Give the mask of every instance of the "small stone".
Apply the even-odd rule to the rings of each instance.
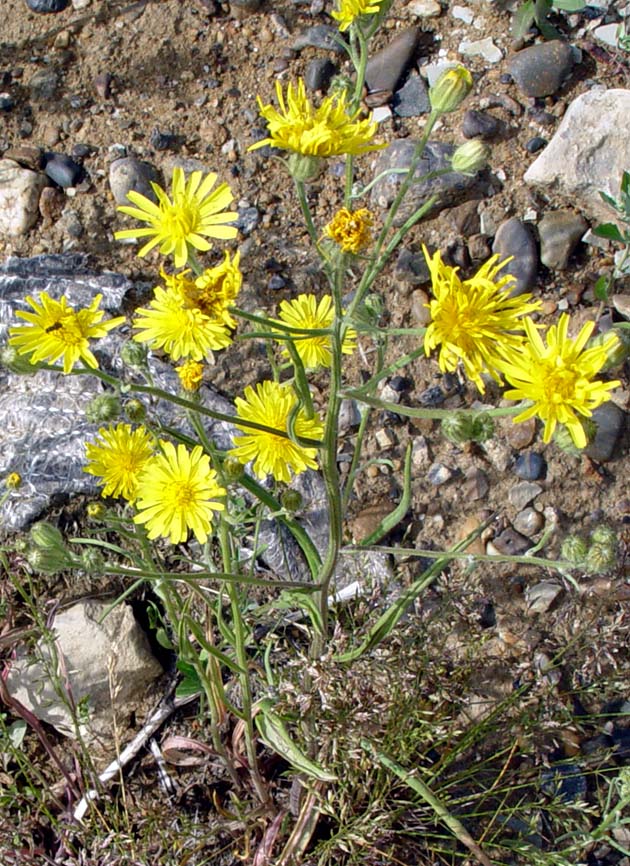
[[[493,547],[501,554],[515,556],[522,555],[531,545],[529,539],[517,532],[513,528],[509,527],[493,540]]]
[[[453,208],[449,209],[447,216],[458,235],[465,237],[478,233],[480,230],[479,201],[471,200],[463,203]]]
[[[59,84],[59,75],[52,69],[42,69],[35,72],[28,81],[28,87],[30,91],[30,95],[33,100],[40,102],[45,102],[52,101],[56,95]]]
[[[70,5],[70,0],[26,0],[26,5],[31,11],[44,14],[49,13],[57,13],[66,9]]]
[[[394,95],[392,103],[393,110],[396,115],[402,117],[414,117],[430,112],[431,108],[427,86],[423,78],[413,70],[404,85]]]
[[[230,14],[235,18],[239,20],[246,18],[255,13],[259,10],[262,4],[263,0],[230,0]]]
[[[394,92],[398,82],[412,60],[420,33],[419,27],[412,27],[403,31],[383,49],[370,58],[366,66],[365,81],[369,91],[385,91]]]
[[[75,210],[70,209],[65,210],[57,224],[64,234],[71,238],[76,239],[80,238],[84,233],[84,228],[78,213]]]
[[[440,406],[446,398],[446,395],[439,385],[435,385],[424,390],[419,397],[419,402],[422,407],[433,407]]]
[[[397,393],[404,393],[413,387],[413,381],[408,377],[399,375],[395,375],[389,382],[390,387]]]
[[[619,32],[621,25],[617,23],[609,23],[596,28],[593,32],[593,36],[599,41],[617,50],[619,46]]]
[[[416,253],[404,248],[400,252],[396,261],[395,272],[396,278],[406,283],[413,285],[421,285],[428,282],[430,278],[430,272],[423,253],[420,252]]]
[[[450,10],[451,14],[455,19],[460,20],[467,24],[471,24],[474,19],[474,11],[468,7],[457,5],[453,5]]]
[[[513,257],[506,269],[515,279],[516,283],[510,292],[511,296],[517,296],[529,291],[534,287],[538,271],[538,254],[535,241],[528,227],[514,216],[501,224],[496,234],[493,245],[493,253],[498,254],[501,261],[509,257]]]
[[[555,211],[546,214],[538,225],[541,247],[540,258],[543,265],[554,270],[564,270],[567,266],[570,257],[588,226],[587,222],[581,215],[568,211]]]
[[[519,455],[514,465],[513,470],[518,477],[524,480],[533,481],[544,477],[547,467],[544,458],[536,452],[530,451]]]
[[[380,525],[383,519],[389,515],[394,508],[390,500],[380,500],[361,509],[357,515],[351,520],[351,532],[355,543],[359,543],[374,533]]]
[[[381,428],[375,432],[375,440],[379,447],[379,449],[386,450],[392,447],[396,444],[396,438],[392,431],[387,428]]]
[[[7,112],[11,111],[14,106],[14,102],[13,98],[9,92],[0,93],[0,111]]]
[[[475,110],[467,110],[462,119],[462,134],[466,139],[479,138],[486,140],[490,140],[496,135],[500,128],[500,124],[499,120],[491,115],[481,111]]]
[[[546,613],[562,593],[563,589],[560,585],[549,581],[542,581],[532,586],[527,588],[525,592],[528,613],[533,614]]]
[[[508,442],[513,449],[521,450],[530,446],[534,440],[536,435],[536,420],[532,418],[522,422],[516,423],[510,423],[506,431],[506,437]]]
[[[283,277],[278,274],[273,274],[270,278],[268,282],[268,288],[273,291],[278,291],[286,286],[286,281]]]
[[[428,18],[439,17],[442,11],[440,3],[435,0],[412,0],[407,4],[406,8],[409,13],[420,18]]]
[[[59,153],[50,152],[44,154],[43,160],[44,172],[52,181],[62,188],[73,187],[79,183],[83,175],[83,167],[67,156]]]
[[[454,474],[454,470],[441,463],[433,463],[430,467],[427,473],[427,481],[434,486],[438,487],[443,485],[453,478]]]
[[[43,153],[42,148],[25,145],[7,149],[2,157],[9,159],[20,164],[20,165],[33,171],[38,171],[42,169]]]
[[[293,51],[300,51],[306,47],[311,47],[318,48],[339,53],[343,51],[337,40],[338,33],[338,29],[329,25],[319,24],[308,28],[297,36],[291,47]]]
[[[328,58],[313,58],[308,65],[304,77],[306,87],[311,91],[318,91],[327,92],[332,77],[337,73],[338,69],[336,65]]]
[[[411,297],[411,319],[415,327],[423,327],[429,324],[431,318],[428,306],[430,300],[428,295],[424,290],[418,289],[412,292]]]
[[[592,419],[598,427],[594,440],[584,449],[583,453],[594,461],[607,462],[614,456],[616,446],[626,423],[626,413],[614,403],[609,401],[593,410]]]
[[[345,398],[341,401],[338,424],[340,433],[344,433],[357,427],[361,420],[361,413],[357,401],[352,399]]]
[[[385,382],[380,387],[378,391],[379,399],[386,403],[391,403],[398,404],[401,399],[401,393],[392,387],[392,386],[389,382]]]
[[[482,234],[476,234],[469,237],[467,242],[468,252],[470,257],[473,262],[485,262],[492,254],[491,244],[488,237]]]
[[[111,86],[113,79],[112,75],[108,72],[103,72],[95,76],[92,83],[95,91],[102,99],[108,99],[111,94]]]
[[[522,481],[512,486],[508,492],[508,498],[511,505],[519,511],[529,505],[542,491],[542,487],[534,482]]]
[[[512,461],[512,455],[510,447],[504,442],[496,438],[491,439],[484,443],[482,447],[488,458],[496,470],[500,473],[504,473],[508,468]]]
[[[117,205],[128,205],[127,193],[133,190],[156,202],[157,198],[149,182],[160,183],[160,176],[156,168],[147,162],[141,161],[133,157],[125,157],[113,161],[110,166],[109,173],[109,185],[114,198]]]
[[[535,136],[527,141],[525,145],[526,150],[530,153],[535,153],[539,151],[547,145],[547,140],[540,136]]]
[[[235,224],[241,234],[247,237],[247,236],[251,234],[258,225],[261,217],[260,211],[254,206],[246,206],[246,207],[238,209],[238,219]]]
[[[612,305],[617,312],[626,320],[630,320],[630,294],[614,294],[610,299]]]
[[[39,211],[43,218],[45,227],[51,225],[57,221],[61,216],[67,200],[65,194],[58,187],[46,186],[42,191],[39,200]]]
[[[167,130],[163,130],[157,127],[154,127],[150,135],[149,141],[151,145],[155,150],[162,151],[170,149],[176,144],[176,136],[171,132]]]
[[[489,37],[475,41],[468,40],[464,40],[460,43],[458,51],[464,56],[469,57],[480,56],[489,63],[494,64],[500,62],[503,58],[503,52],[496,46],[491,38]]]
[[[45,179],[42,175],[20,166],[11,160],[7,159],[0,159],[0,234],[15,237],[26,234],[37,220],[39,199],[42,190],[45,185]]]
[[[486,474],[481,470],[476,467],[469,467],[465,474],[465,480],[461,488],[461,494],[464,501],[474,501],[483,499],[487,496],[489,489],[489,483]]]
[[[532,507],[528,507],[517,514],[513,522],[514,529],[524,536],[530,538],[540,531],[544,524],[544,519],[542,515]]]
[[[559,40],[555,40],[534,45],[519,52],[511,58],[508,68],[517,86],[527,97],[542,97],[555,94],[569,75],[574,65],[574,56],[570,45]]]
[[[428,443],[424,436],[417,436],[413,439],[411,459],[413,469],[416,473],[423,472],[428,468],[430,461],[430,457]]]

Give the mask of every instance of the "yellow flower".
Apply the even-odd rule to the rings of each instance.
[[[460,280],[457,269],[444,264],[438,251],[430,258],[427,249],[423,247],[425,257],[430,268],[434,297],[428,305],[432,321],[425,332],[424,344],[426,355],[439,346],[439,367],[444,372],[454,372],[461,361],[468,378],[484,393],[485,388],[481,375],[484,371],[499,382],[498,365],[503,359],[501,350],[519,346],[523,341],[521,318],[539,307],[539,302],[528,303],[530,294],[512,297],[503,288],[513,282],[513,277],[505,275],[497,279],[497,274],[508,262],[497,264],[498,256],[493,256],[468,280]]]
[[[514,418],[515,423],[537,416],[545,423],[543,442],[549,442],[558,424],[566,426],[577,448],[586,448],[587,440],[581,419],[591,417],[593,410],[610,399],[609,391],[620,385],[619,381],[604,382],[592,381],[606,363],[608,354],[617,339],[612,333],[601,345],[585,348],[594,327],[594,322],[587,322],[574,340],[568,337],[569,316],[563,313],[557,325],[549,327],[546,336],[546,345],[529,316],[524,322],[528,340],[520,347],[506,354],[506,359],[498,366],[508,382],[514,387],[503,394],[507,399],[532,401],[532,405]]]
[[[172,545],[186,541],[190,530],[201,544],[205,543],[211,530],[213,512],[224,510],[224,504],[216,499],[225,496],[226,492],[216,481],[216,473],[210,466],[210,460],[198,444],[191,452],[181,443],[176,448],[171,442],[159,441],[162,452],[154,457],[146,466],[139,479],[137,504],[138,513],[134,518],[135,523],[146,524],[149,540],[160,536],[168,538]]]
[[[327,295],[323,296],[318,303],[314,294],[301,294],[293,301],[281,301],[279,318],[284,324],[301,329],[326,329],[331,327],[334,317],[334,313],[331,296]],[[293,334],[292,337],[294,345],[303,363],[306,368],[329,367],[331,363],[331,340],[329,335],[316,335],[312,336]],[[352,329],[347,329],[341,352],[345,354],[352,354],[356,347],[356,332]],[[285,348],[282,353],[290,357],[290,352]]]
[[[265,381],[255,386],[246,386],[243,398],[237,397],[235,401],[238,418],[266,426],[285,434],[285,436],[262,430],[236,426],[246,434],[234,437],[235,448],[230,452],[246,465],[252,459],[254,472],[262,480],[270,473],[277,481],[290,482],[292,473],[298,474],[309,468],[317,468],[316,458],[317,448],[300,445],[288,438],[289,419],[298,400],[291,386],[270,381]],[[323,435],[323,426],[318,416],[308,419],[301,408],[294,420],[294,433],[301,438],[320,439]]]
[[[177,368],[177,373],[183,388],[187,391],[194,392],[198,391],[203,380],[203,365],[195,361],[189,360]]]
[[[117,317],[102,323],[104,312],[98,308],[103,295],[97,294],[88,308],[75,311],[69,305],[65,295],[58,301],[50,297],[45,291],[39,295],[39,303],[29,296],[25,299],[35,312],[18,311],[17,316],[25,320],[28,324],[9,327],[9,344],[15,346],[20,355],[29,355],[31,363],[35,364],[41,361],[53,363],[63,356],[63,365],[64,373],[68,374],[79,359],[92,368],[97,369],[99,364],[89,348],[89,339],[96,339],[106,336],[107,332],[125,321],[124,317]]]
[[[233,195],[227,183],[222,183],[211,193],[218,176],[211,172],[202,180],[202,171],[194,171],[186,181],[182,168],[174,167],[171,190],[172,200],[157,183],[150,183],[158,199],[157,204],[136,191],[129,192],[127,197],[135,207],[125,205],[116,208],[121,212],[148,224],[147,227],[119,231],[114,234],[116,239],[148,237],[149,241],[140,249],[138,255],[142,257],[157,245],[163,255],[173,255],[176,268],[184,267],[194,250],[207,251],[213,246],[205,238],[230,239],[237,237],[237,228],[228,224],[238,219],[238,213],[223,211],[233,201]]]
[[[167,285],[179,289],[185,306],[191,308],[198,308],[202,313],[218,323],[222,323],[231,328],[235,328],[237,323],[230,314],[228,308],[233,305],[242,285],[242,274],[240,270],[240,253],[237,252],[232,261],[226,250],[223,262],[213,268],[209,268],[193,280],[185,278],[189,271],[185,271],[180,275],[168,276],[162,270],[161,275]]]
[[[202,361],[210,351],[224,348],[231,343],[231,338],[226,328],[222,323],[212,320],[197,308],[189,308],[184,305],[180,291],[173,288],[155,287],[154,298],[147,309],[142,308],[138,309],[132,324],[140,332],[135,334],[133,339],[138,342],[148,342],[153,349],[162,348],[175,362],[181,358]]]
[[[5,487],[9,490],[16,490],[20,488],[22,484],[22,476],[17,472],[12,472],[6,477],[5,482]]]
[[[346,31],[357,18],[363,15],[370,14],[374,14],[380,12],[380,6],[383,0],[339,0],[339,11],[332,11],[330,16],[339,22],[339,30],[342,32]]]
[[[329,157],[345,154],[357,155],[387,146],[384,144],[373,144],[372,140],[377,130],[377,124],[370,119],[358,120],[360,110],[349,116],[345,94],[325,98],[319,108],[315,109],[308,100],[303,79],[299,79],[296,88],[289,82],[285,101],[280,82],[276,82],[276,94],[280,111],[270,104],[265,105],[258,96],[259,113],[267,120],[269,136],[251,146],[249,151],[268,145],[312,157]]]
[[[345,252],[356,254],[371,243],[371,228],[373,221],[371,212],[367,209],[363,208],[354,212],[342,207],[325,227],[325,234],[334,240],[341,248]]]
[[[100,478],[99,484],[103,485],[102,496],[122,497],[132,503],[136,497],[138,476],[154,453],[154,439],[144,427],[133,428],[128,424],[120,423],[114,426],[99,429],[97,440],[86,443],[86,455],[89,462],[84,471]]]

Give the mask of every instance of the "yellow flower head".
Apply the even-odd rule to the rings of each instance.
[[[196,361],[189,360],[182,365],[178,367],[176,371],[184,390],[191,392],[195,392],[199,390],[203,380],[203,373],[204,369],[202,364]]]
[[[325,295],[318,302],[314,294],[301,294],[295,299],[281,302],[279,318],[282,323],[295,328],[319,330],[330,328],[333,322],[334,314],[331,296]],[[303,363],[306,368],[329,367],[331,363],[331,341],[329,335],[301,335],[296,333],[292,335],[293,343]],[[356,332],[348,328],[341,351],[345,354],[352,354],[356,347]],[[282,353],[290,357],[289,351],[285,348]]]
[[[371,228],[373,224],[373,216],[368,209],[363,208],[353,212],[345,208],[341,208],[325,228],[326,235],[334,240],[344,252],[356,254],[367,247],[371,241]]]
[[[136,497],[138,476],[154,453],[154,439],[144,427],[133,428],[128,424],[120,423],[116,425],[99,429],[96,440],[86,444],[86,455],[89,462],[84,471],[100,478],[99,484],[103,485],[102,496],[121,497],[132,503]]]
[[[118,317],[102,322],[104,311],[98,309],[102,298],[101,294],[96,295],[88,308],[75,311],[69,305],[65,295],[58,301],[50,297],[46,292],[41,292],[38,302],[28,295],[25,299],[35,312],[18,311],[17,316],[25,320],[28,324],[9,327],[9,344],[15,347],[20,355],[29,355],[31,363],[35,364],[42,361],[53,363],[63,356],[63,372],[68,374],[80,358],[90,368],[98,369],[98,362],[89,347],[89,339],[97,339],[106,336],[107,332],[125,321],[125,317]]]
[[[462,64],[444,71],[429,90],[429,96],[432,109],[440,113],[450,113],[456,110],[473,88],[473,79],[471,74]]]
[[[182,168],[177,167],[173,170],[171,197],[156,183],[150,183],[157,198],[157,204],[136,191],[129,192],[127,196],[134,206],[118,206],[119,211],[148,224],[147,227],[119,231],[114,234],[116,239],[149,237],[149,241],[137,253],[142,257],[157,245],[162,255],[173,255],[176,267],[180,268],[185,266],[193,250],[208,251],[212,245],[205,238],[230,239],[237,237],[237,228],[228,224],[238,219],[238,213],[223,210],[233,201],[233,195],[227,183],[222,183],[212,192],[218,176],[213,172],[202,179],[202,171],[194,171],[186,181]]]
[[[182,443],[175,447],[172,443],[160,441],[161,453],[155,456],[145,467],[139,478],[137,503],[138,514],[134,518],[135,523],[146,524],[149,539],[164,537],[174,544],[186,541],[190,531],[202,545],[209,537],[214,511],[224,510],[224,504],[217,500],[227,493],[216,481],[216,473],[211,467],[208,455],[204,454],[201,446],[195,446],[191,452]]]
[[[375,14],[379,12],[383,0],[339,0],[339,10],[331,12],[331,16],[339,22],[339,30],[342,32],[346,31],[354,22],[358,18],[363,15],[370,14]]]
[[[568,337],[569,316],[563,313],[557,325],[548,328],[545,343],[529,316],[524,321],[527,339],[523,345],[508,353],[499,368],[513,388],[503,394],[507,399],[531,401],[532,405],[513,419],[517,423],[536,416],[544,422],[544,442],[549,442],[558,424],[566,426],[575,445],[579,448],[587,447],[587,439],[581,418],[590,418],[593,410],[610,399],[609,391],[620,385],[619,381],[604,382],[592,380],[606,364],[608,355],[617,338],[611,333],[601,345],[585,348],[594,327],[594,322],[587,322],[574,340]]]
[[[22,476],[17,472],[12,472],[6,477],[5,482],[5,487],[9,490],[16,490],[20,488],[22,484]]]
[[[242,274],[240,270],[240,255],[238,251],[232,260],[226,250],[223,262],[213,268],[209,268],[193,280],[186,278],[190,271],[185,271],[180,274],[170,276],[161,271],[161,275],[167,286],[180,290],[184,305],[189,308],[197,308],[210,319],[234,329],[237,324],[229,312],[229,307],[234,304],[242,284]]]
[[[229,452],[244,464],[254,460],[253,469],[257,476],[262,479],[271,474],[277,481],[290,482],[292,472],[297,475],[308,468],[316,468],[317,448],[300,445],[288,438],[289,420],[298,399],[291,386],[270,381],[265,381],[255,386],[246,386],[243,398],[236,397],[237,418],[269,427],[285,435],[278,435],[269,431],[237,426],[246,435],[234,437],[235,448]],[[295,436],[318,440],[323,436],[323,425],[317,416],[308,419],[303,410],[299,410],[293,424]]]
[[[468,280],[461,281],[457,269],[443,263],[439,251],[430,258],[427,249],[423,247],[425,257],[430,269],[434,298],[428,305],[432,320],[425,334],[424,344],[426,355],[439,346],[439,367],[444,372],[454,372],[461,361],[468,378],[484,393],[485,387],[481,375],[483,371],[499,382],[498,365],[504,359],[500,350],[518,346],[524,341],[522,317],[541,306],[539,302],[528,303],[530,294],[512,297],[502,289],[514,281],[512,276],[505,275],[497,279],[497,274],[508,262],[497,264],[498,256],[493,256]]]
[[[343,154],[357,155],[381,148],[386,144],[374,144],[372,140],[377,130],[377,124],[370,119],[358,120],[360,110],[351,115],[348,114],[345,94],[326,97],[317,110],[312,106],[307,96],[303,79],[299,79],[296,88],[289,82],[285,101],[280,82],[276,82],[276,94],[280,111],[270,104],[265,105],[258,96],[259,112],[267,120],[269,136],[251,146],[249,150],[260,148],[266,144],[306,156],[327,158]]]
[[[179,289],[155,287],[154,298],[147,308],[137,309],[132,325],[140,331],[133,336],[135,341],[149,343],[152,349],[163,349],[175,362],[181,358],[202,361],[210,351],[225,348],[231,343],[231,338],[226,327],[220,322],[211,319],[196,307],[190,308],[184,305]]]

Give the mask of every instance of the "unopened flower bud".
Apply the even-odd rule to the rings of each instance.
[[[99,521],[103,519],[105,515],[107,510],[105,506],[102,502],[95,501],[88,503],[86,508],[86,512],[89,519],[95,521]]]
[[[4,345],[0,351],[0,364],[11,372],[20,375],[34,374],[39,371],[39,366],[31,364],[30,360],[25,356],[20,354],[14,346]]]
[[[630,329],[614,328],[613,330],[598,334],[590,339],[587,345],[587,349],[604,346],[607,354],[607,359],[604,365],[601,369],[602,372],[607,372],[621,366],[630,356]]]
[[[458,147],[453,154],[451,159],[451,163],[453,170],[461,174],[472,176],[484,168],[487,164],[490,153],[490,147],[478,139],[474,139],[466,142]]]
[[[61,551],[54,549],[44,549],[39,547],[35,547],[30,550],[26,558],[31,568],[37,572],[45,574],[56,574],[69,568],[74,564],[67,552]]]
[[[105,562],[102,553],[97,549],[93,547],[89,547],[84,550],[81,556],[81,564],[83,569],[90,574],[99,574],[103,571]]]
[[[471,436],[472,441],[481,443],[489,440],[494,436],[495,428],[495,423],[493,418],[487,412],[483,412],[478,415],[473,417]]]
[[[44,549],[58,549],[65,550],[65,543],[62,534],[57,527],[46,521],[41,521],[34,524],[30,529],[30,537],[33,543],[38,547]]]
[[[121,359],[126,366],[137,369],[146,369],[148,365],[147,361],[148,353],[144,344],[132,340],[128,340],[122,347],[120,351],[120,355]]]
[[[581,536],[575,535],[568,535],[565,539],[561,547],[561,558],[575,566],[583,566],[585,562],[588,549],[587,543]]]
[[[591,534],[591,540],[593,543],[602,544],[609,547],[616,547],[618,540],[617,533],[609,526],[602,524],[594,528]]]
[[[464,66],[459,65],[444,72],[429,90],[429,97],[432,109],[441,114],[455,111],[471,91],[473,86],[472,74]]]
[[[353,92],[354,88],[354,83],[351,77],[341,73],[335,75],[331,78],[328,90],[328,95],[331,96],[342,97],[347,96]]]
[[[575,456],[579,456],[583,450],[575,445],[568,429],[564,425],[558,424],[554,433],[553,439],[557,446],[566,453]],[[587,440],[587,445],[592,442],[597,431],[597,426],[595,422],[588,418],[581,418],[580,421],[584,430]]]
[[[12,472],[6,477],[5,482],[5,487],[9,490],[16,490],[20,488],[22,484],[22,476],[17,472]]]
[[[317,156],[301,154],[296,152],[290,155],[287,161],[290,175],[297,181],[304,183],[315,180],[320,174],[323,168],[324,160]]]
[[[455,444],[462,444],[471,440],[474,427],[474,420],[473,416],[459,412],[455,412],[441,420],[441,431],[447,439]]]
[[[227,455],[224,460],[222,467],[225,480],[228,483],[232,483],[237,481],[244,475],[244,464],[233,455]]]
[[[594,543],[589,548],[586,559],[586,569],[589,573],[598,574],[604,573],[612,569],[615,565],[617,557],[616,554],[616,546],[611,547],[608,545]]]
[[[292,489],[286,489],[281,496],[281,503],[283,507],[287,512],[294,513],[300,510],[304,504],[304,499],[302,495],[299,491]]]
[[[146,414],[146,407],[143,402],[138,399],[134,398],[127,401],[124,405],[124,413],[127,419],[132,422],[137,423],[144,421]]]
[[[88,420],[93,423],[100,423],[113,421],[119,418],[121,411],[121,406],[119,398],[115,394],[109,393],[97,395],[90,401],[86,408],[86,416]]]

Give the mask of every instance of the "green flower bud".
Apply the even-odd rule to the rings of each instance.
[[[616,546],[611,548],[607,545],[594,543],[590,546],[587,554],[585,567],[588,572],[592,574],[599,574],[604,573],[610,570],[615,566],[617,557],[616,554]]]
[[[568,430],[564,425],[558,424],[553,435],[553,439],[557,446],[566,453],[575,456],[579,456],[584,450],[575,445],[571,436]],[[592,442],[597,431],[597,424],[588,418],[581,418],[580,421],[584,429],[587,440],[587,445]]]
[[[375,293],[369,293],[365,298],[363,303],[364,309],[372,323],[377,324],[383,313],[385,307],[382,295]]]
[[[348,76],[341,73],[331,77],[328,93],[329,96],[333,96],[340,97],[347,96],[353,92],[354,88],[353,80]]]
[[[131,340],[123,345],[120,351],[120,357],[124,364],[129,367],[142,370],[147,368],[148,364],[147,360],[148,354],[147,349],[144,344]]]
[[[30,550],[26,558],[31,568],[37,572],[45,574],[56,574],[69,568],[73,565],[72,559],[67,552],[60,551],[55,549],[45,549],[37,547]]]
[[[591,540],[593,543],[600,544],[610,547],[616,547],[618,543],[618,537],[616,532],[609,526],[602,524],[594,528],[591,534]]]
[[[86,416],[88,420],[93,423],[101,423],[113,421],[119,418],[121,411],[121,404],[119,398],[115,394],[109,393],[98,395],[91,400],[86,408]]]
[[[87,503],[86,512],[89,519],[95,521],[101,521],[104,517],[107,510],[104,504],[98,501]]]
[[[561,558],[575,566],[584,566],[587,554],[588,548],[586,541],[580,536],[576,535],[568,535],[565,539],[561,547]]]
[[[25,553],[29,550],[29,545],[27,539],[22,537],[15,540],[13,544],[13,548],[16,553]]]
[[[299,491],[292,489],[287,489],[283,491],[280,499],[282,506],[287,512],[294,513],[300,510],[304,504],[304,499],[302,495]]]
[[[146,417],[146,406],[141,400],[134,398],[127,401],[124,405],[124,414],[128,420],[134,423],[141,423]]]
[[[233,455],[227,455],[224,460],[222,468],[226,483],[233,483],[239,481],[244,473],[244,464]]]
[[[441,114],[455,111],[471,91],[473,86],[472,74],[464,66],[459,65],[444,72],[429,90],[429,98],[433,110]]]
[[[447,439],[455,444],[462,444],[468,442],[473,438],[473,434],[475,419],[471,415],[459,412],[455,412],[441,420],[441,428],[442,432]]]
[[[494,436],[495,428],[495,423],[493,418],[487,413],[483,412],[478,415],[473,417],[471,436],[472,441],[479,442],[485,442],[489,440]]]
[[[600,347],[607,344],[607,360],[602,368],[602,372],[607,372],[621,366],[630,356],[630,330],[622,328],[613,328],[612,332],[617,339],[613,343],[611,340],[611,331],[598,334],[588,341],[587,348]]]
[[[39,366],[31,364],[30,360],[26,356],[19,353],[15,347],[8,345],[4,345],[0,351],[0,364],[14,374],[23,375],[33,374],[39,371]]]
[[[90,574],[99,574],[103,572],[105,563],[104,557],[100,551],[93,547],[91,547],[84,550],[81,556],[81,565],[84,570]]]
[[[323,168],[324,160],[316,156],[297,153],[291,153],[287,161],[289,172],[296,181],[304,183],[315,180],[320,174]]]
[[[457,148],[451,158],[451,163],[453,170],[461,174],[472,176],[484,168],[487,164],[491,152],[489,146],[477,139],[473,139],[466,142]]]
[[[65,550],[66,549],[63,537],[59,529],[50,523],[44,521],[40,521],[32,525],[30,529],[30,537],[33,543],[38,547],[42,549],[48,549]]]

